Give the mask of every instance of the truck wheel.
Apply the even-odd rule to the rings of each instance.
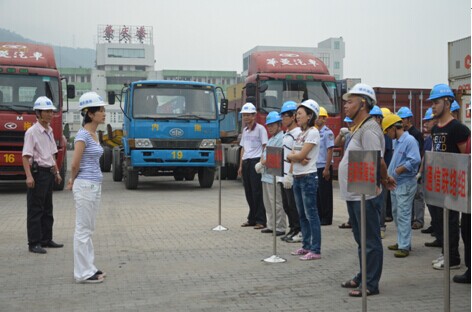
[[[220,172],[221,170],[221,175],[220,179],[222,180],[226,180],[227,178],[227,166],[222,166]]]
[[[63,160],[63,162],[62,166],[60,170],[60,175],[62,179],[61,183],[59,184],[54,183],[53,189],[56,190],[60,191],[64,189],[65,185],[66,178],[67,164],[67,157],[65,156]]]
[[[186,181],[193,181],[195,177],[195,172],[191,171],[193,172],[186,172],[184,176],[184,177]]]
[[[200,168],[198,171],[198,175],[199,183],[201,188],[211,188],[214,180],[215,174],[215,169],[213,168]]]
[[[112,165],[113,163],[112,169],[113,181],[117,182],[122,181],[123,176],[122,163],[121,156],[121,152],[119,147],[115,147],[113,150],[113,156]]]
[[[229,164],[228,163],[227,168],[226,176],[228,180],[235,180],[237,178],[238,174],[238,168],[236,166]]]
[[[110,147],[106,146],[102,148],[104,149],[104,151],[100,159],[100,167],[102,172],[109,172],[111,171],[112,159],[112,151]]]
[[[175,171],[174,173],[174,177],[175,181],[183,181],[184,179],[184,174],[180,172],[176,173]]]
[[[129,170],[125,176],[124,175],[125,185],[126,189],[136,189],[138,184],[139,178],[138,171],[134,170]]]

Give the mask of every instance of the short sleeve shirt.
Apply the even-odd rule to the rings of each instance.
[[[46,129],[38,122],[31,127],[26,131],[24,141],[22,156],[28,156],[32,157],[31,163],[33,160],[37,162],[40,167],[53,167],[55,164],[55,160],[54,155],[58,152],[56,144],[54,139],[53,132],[52,128],[48,126],[48,129]]]
[[[288,174],[289,173],[291,164],[290,163],[287,159],[287,155],[289,155],[292,151],[296,139],[301,132],[301,129],[298,127],[296,127],[291,130],[286,132],[284,135],[283,139],[284,155],[284,175]]]
[[[371,150],[380,151],[382,158],[385,147],[384,135],[379,125],[373,118],[368,118],[359,129],[352,133],[347,145],[344,155],[339,165],[338,172],[338,177],[340,189],[340,195],[343,200],[350,201],[361,201],[361,195],[353,193],[347,191],[348,175],[349,151],[354,150]],[[372,199],[377,196],[367,195],[365,199]]]
[[[294,145],[293,150],[297,152],[301,151],[305,143],[314,144],[313,148],[310,151],[307,156],[309,163],[303,166],[300,162],[295,162],[293,165],[293,176],[317,172],[316,162],[319,154],[320,144],[320,135],[318,130],[314,127],[311,127],[305,131],[300,133],[297,138]]]
[[[334,146],[334,134],[328,127],[324,126],[319,130],[320,134],[320,149],[318,158],[316,164],[318,169],[319,168],[324,168],[326,164],[327,152],[329,148],[333,148]],[[334,162],[332,158],[331,163],[333,163]]]
[[[246,127],[243,131],[241,139],[240,144],[244,149],[244,153],[242,157],[243,160],[248,159],[256,158],[260,158],[262,154],[263,150],[263,145],[266,145],[268,141],[268,137],[267,130],[262,125],[255,123],[254,129],[249,129]]]
[[[103,147],[97,142],[93,138],[88,131],[82,128],[78,131],[74,143],[81,141],[85,143],[85,149],[83,153],[78,174],[76,178],[86,180],[97,182],[101,182],[103,177],[100,167],[100,163],[99,162],[100,158],[103,153]]]
[[[437,152],[441,152],[460,153],[458,146],[458,144],[465,143],[470,135],[470,129],[466,126],[455,119],[453,119],[447,124],[441,127],[435,125],[432,129],[432,134],[431,134],[433,145],[433,151]]]

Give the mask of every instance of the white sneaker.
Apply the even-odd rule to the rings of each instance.
[[[302,241],[302,237],[301,232],[291,238],[286,240],[286,242],[291,243],[298,243]]]
[[[444,261],[444,257],[443,254],[440,254],[438,258],[437,258],[432,261],[432,265],[433,265],[441,261]]]
[[[433,265],[433,268],[437,270],[443,270],[444,268],[444,260],[438,262]],[[456,265],[450,265],[450,270],[456,269],[460,269],[460,264]]]

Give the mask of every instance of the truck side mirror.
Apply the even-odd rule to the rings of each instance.
[[[260,93],[264,93],[268,88],[268,84],[264,83],[259,86],[259,91]]]
[[[255,105],[256,101],[256,97],[254,96],[249,96],[246,98],[246,102],[249,103],[251,103]]]
[[[252,97],[256,96],[256,84],[252,83],[247,83],[245,87],[246,91],[246,97]]]
[[[113,91],[108,91],[108,102],[111,106],[112,105],[115,103],[115,92]]]
[[[221,99],[220,106],[220,113],[223,114],[223,115],[228,113],[228,103],[229,103],[228,99]]]
[[[75,85],[67,85],[67,97],[68,99],[72,99],[75,98]]]

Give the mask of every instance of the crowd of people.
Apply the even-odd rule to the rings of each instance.
[[[264,127],[256,122],[256,107],[251,103],[246,103],[241,111],[244,128],[242,132],[240,173],[242,177],[249,207],[248,219],[241,226],[258,228],[263,233],[273,233],[286,242],[302,244],[299,248],[290,253],[303,261],[321,259],[321,226],[332,224],[333,209],[332,168],[334,147],[344,147],[344,155],[338,167],[338,178],[341,198],[346,201],[349,219],[338,228],[352,230],[358,251],[359,262],[361,262],[361,195],[348,191],[349,151],[375,150],[380,152],[380,169],[376,195],[366,195],[366,295],[378,295],[384,255],[382,241],[386,231],[386,223],[393,221],[397,230],[397,243],[387,247],[394,252],[394,257],[403,258],[410,256],[412,231],[417,230],[436,237],[435,241],[424,243],[428,247],[443,247],[443,208],[427,205],[431,218],[431,225],[427,228],[424,223],[425,202],[423,193],[422,176],[425,151],[457,153],[470,153],[470,130],[453,115],[460,108],[449,85],[440,84],[434,86],[428,99],[431,106],[423,116],[424,133],[414,127],[412,110],[408,107],[402,107],[395,113],[377,103],[376,94],[370,86],[359,83],[343,96],[346,127],[341,128],[337,136],[325,125],[329,113],[315,101],[308,99],[298,104],[292,101],[285,102],[279,112],[268,113],[266,124],[270,137]],[[450,269],[460,269],[459,240],[461,232],[464,243],[466,272],[453,277],[453,281],[459,283],[470,283],[470,214],[464,213],[459,221],[460,212],[450,211],[449,218]],[[275,199],[273,193],[274,178],[266,173],[265,152],[266,146],[282,147],[284,151],[284,175],[274,181],[278,184]],[[362,270],[340,285],[345,288],[352,288],[348,295],[356,297],[362,296]],[[443,253],[432,261],[433,268],[439,270],[445,269]],[[273,215],[271,207],[276,204],[276,229],[271,228]],[[285,226],[288,218],[288,230]]]
[[[325,124],[329,113],[315,101],[308,99],[298,104],[292,101],[285,102],[279,112],[273,111],[267,115],[265,127],[256,122],[257,108],[251,103],[246,103],[241,110],[244,126],[241,139],[241,160],[238,173],[242,177],[249,213],[242,227],[249,227],[279,236],[285,242],[302,244],[290,254],[304,261],[321,259],[322,232],[320,227],[331,225],[333,218],[333,147],[344,147],[344,155],[337,170],[341,198],[346,201],[349,220],[338,227],[351,229],[357,246],[358,256],[361,263],[361,195],[348,191],[349,152],[368,150],[380,151],[380,169],[376,195],[366,195],[366,277],[361,276],[361,270],[340,285],[345,288],[352,288],[348,295],[356,297],[362,296],[362,278],[366,279],[367,295],[378,295],[384,255],[382,241],[386,228],[385,223],[393,220],[397,229],[397,243],[388,247],[398,259],[410,256],[412,230],[423,229],[425,207],[421,174],[425,151],[470,154],[470,130],[453,115],[459,107],[449,86],[442,84],[434,86],[428,99],[432,103],[423,119],[426,136],[413,126],[411,109],[402,106],[395,114],[378,105],[374,90],[368,85],[359,83],[343,96],[346,127],[341,128],[337,138]],[[102,283],[106,275],[94,265],[94,252],[92,236],[100,203],[102,175],[99,163],[103,150],[96,135],[97,127],[105,122],[105,103],[96,92],[87,92],[80,97],[79,104],[83,122],[74,142],[75,146],[67,189],[72,190],[76,208],[76,224],[74,236],[74,279],[81,283]],[[48,97],[40,97],[33,103],[38,122],[27,130],[22,154],[27,186],[27,232],[29,251],[38,254],[47,254],[46,248],[60,248],[64,245],[53,241],[53,221],[52,189],[54,183],[62,183],[55,159],[57,151],[50,125],[55,107]],[[470,284],[470,214],[449,211],[449,247],[450,269],[460,269],[459,241],[461,234],[464,244],[466,272],[453,277],[453,282]],[[443,247],[443,208],[427,204],[432,224],[420,232],[435,236],[435,241],[424,243],[428,247]],[[266,146],[283,148],[284,154],[283,176],[275,178],[266,171]],[[433,269],[444,270],[444,258],[442,254],[432,261]],[[275,215],[271,209],[275,204]]]

